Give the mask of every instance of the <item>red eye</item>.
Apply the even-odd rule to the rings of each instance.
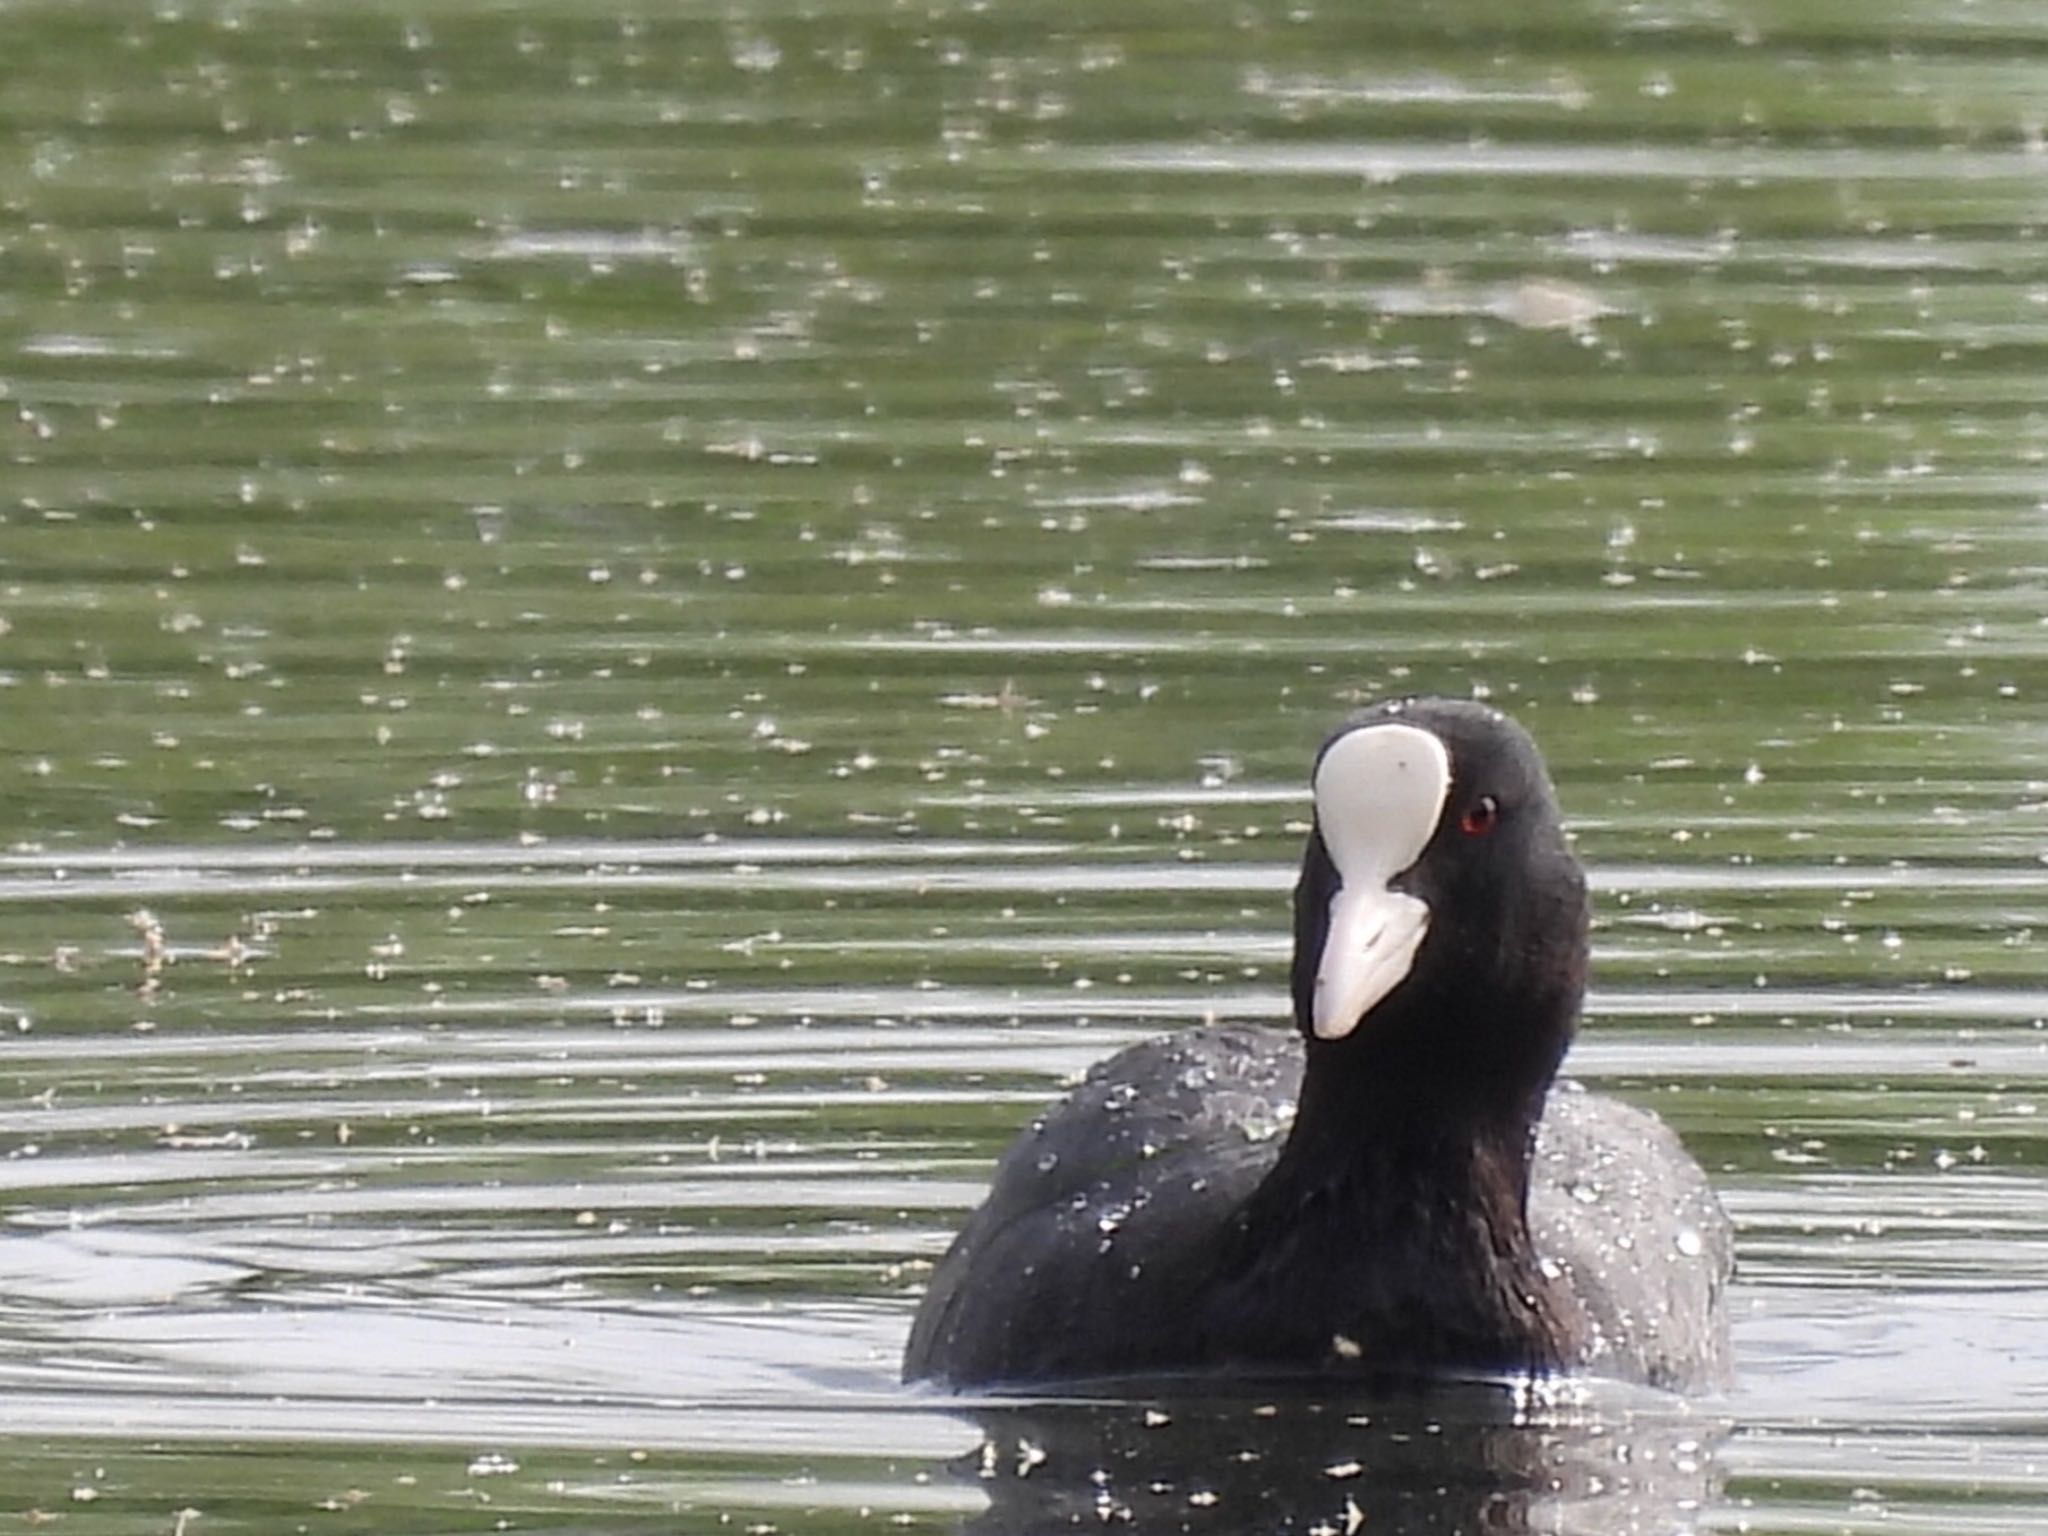
[[[1497,801],[1491,796],[1482,795],[1464,813],[1460,820],[1460,830],[1468,836],[1481,836],[1487,834],[1495,827],[1499,818],[1499,807]]]

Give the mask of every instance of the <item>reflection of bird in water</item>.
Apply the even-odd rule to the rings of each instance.
[[[1442,1382],[1421,1396],[1411,1390],[1372,1399],[1310,1402],[1286,1396],[1007,1405],[982,1403],[971,1411],[987,1438],[953,1465],[953,1475],[984,1490],[991,1506],[963,1527],[977,1536],[1022,1536],[1064,1528],[1189,1533],[1299,1532],[1335,1536],[1510,1536],[1516,1533],[1671,1533],[1691,1531],[1718,1496],[1719,1473],[1712,1450],[1724,1426],[1615,1384],[1555,1384],[1572,1402],[1532,1402],[1529,1385]]]
[[[1380,705],[1354,718],[1325,745],[1313,773],[1315,817],[1295,895],[1293,1007],[1305,1050],[1267,1031],[1229,1027],[1185,1031],[1117,1054],[1010,1146],[988,1197],[935,1270],[905,1351],[905,1377],[958,1386],[1283,1374],[1329,1379],[1441,1372],[1538,1373],[1577,1368],[1669,1388],[1715,1385],[1728,1373],[1723,1293],[1733,1260],[1729,1225],[1700,1169],[1655,1116],[1552,1080],[1577,1022],[1589,949],[1586,888],[1535,745],[1506,717],[1477,705],[1423,699]]]

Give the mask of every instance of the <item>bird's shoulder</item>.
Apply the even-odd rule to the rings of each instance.
[[[1034,1118],[999,1159],[986,1209],[1028,1208],[1136,1177],[1146,1168],[1168,1165],[1196,1153],[1206,1161],[1232,1147],[1251,1149],[1250,1162],[1268,1163],[1292,1120],[1303,1067],[1299,1043],[1290,1033],[1248,1026],[1220,1025],[1184,1029],[1136,1043],[1094,1065],[1066,1096]]]
[[[1553,1087],[1539,1128],[1530,1184],[1529,1223],[1535,1246],[1545,1264],[1559,1272],[1589,1324],[1587,1366],[1678,1389],[1717,1385],[1728,1379],[1729,1363],[1723,1296],[1734,1267],[1733,1228],[1704,1171],[1667,1124],[1651,1112],[1563,1080]]]
[[[1214,1025],[1147,1040],[1110,1056],[1020,1133],[998,1164],[988,1196],[935,1267],[906,1351],[906,1376],[958,1381],[1048,1379],[1141,1367],[1169,1354],[1176,1343],[1170,1307],[1211,1260],[1218,1233],[1276,1158],[1291,1118],[1300,1076],[1300,1047],[1279,1031]]]

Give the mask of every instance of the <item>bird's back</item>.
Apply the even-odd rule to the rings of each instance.
[[[1173,1358],[1186,1350],[1189,1289],[1204,1279],[1222,1231],[1272,1164],[1291,1119],[1302,1066],[1292,1038],[1274,1030],[1224,1026],[1189,1030],[1137,1044],[1097,1065],[1069,1096],[1036,1119],[1004,1152],[987,1197],[935,1268],[905,1351],[904,1376],[956,1385],[1060,1380],[1192,1368],[1198,1362]]]

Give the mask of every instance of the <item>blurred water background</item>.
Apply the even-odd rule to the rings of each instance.
[[[590,0],[16,3],[0,7],[0,397],[0,1522],[102,1533],[975,1529],[2009,1531],[2048,1522],[2048,986],[2048,671],[2048,10],[2033,0],[1464,0],[1398,7],[1271,0],[827,0],[622,8]],[[1141,1035],[1197,1019],[1283,1019],[1286,907],[1314,745],[1355,701],[1416,689],[1493,698],[1543,741],[1598,891],[1597,982],[1575,1071],[1671,1119],[1715,1176],[1740,1227],[1736,1393],[1689,1406],[1586,1387],[1516,1404],[1020,1404],[969,1411],[893,1383],[916,1288],[1013,1131],[1075,1071]]]

